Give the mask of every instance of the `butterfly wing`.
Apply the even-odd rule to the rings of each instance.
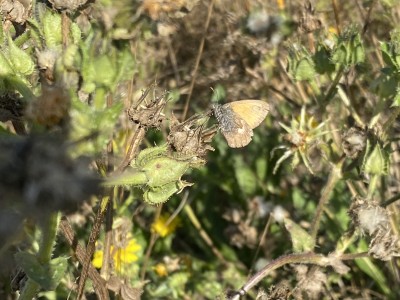
[[[221,132],[224,136],[229,146],[233,148],[240,148],[245,146],[249,144],[252,139],[253,133],[252,129],[249,126],[243,119],[236,119],[236,124],[238,125],[234,127],[229,130],[223,130],[222,128]]]
[[[252,130],[259,125],[260,125],[267,115],[270,107],[267,103],[260,100],[242,100],[236,101],[222,105],[225,106],[229,106],[233,111],[233,112],[247,123]]]

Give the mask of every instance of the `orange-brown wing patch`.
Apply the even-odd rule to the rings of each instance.
[[[246,121],[246,122],[250,127],[252,129],[258,126],[264,120],[267,115],[269,111],[269,106],[267,103],[260,100],[240,100],[223,105],[229,105],[233,111],[241,118]]]

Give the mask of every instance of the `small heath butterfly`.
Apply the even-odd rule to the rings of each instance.
[[[219,124],[222,133],[230,147],[235,148],[243,147],[249,144],[252,139],[253,133],[253,129],[260,125],[267,115],[269,111],[269,106],[267,103],[260,100],[242,100],[224,104],[225,105],[214,104],[212,108],[214,114]]]

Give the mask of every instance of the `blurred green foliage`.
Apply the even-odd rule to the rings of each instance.
[[[0,195],[6,195],[0,207],[0,237],[5,243],[0,249],[1,278],[9,278],[18,264],[28,281],[2,284],[2,294],[12,298],[19,291],[21,299],[62,299],[68,297],[76,282],[88,297],[101,291],[97,279],[113,299],[235,299],[228,291],[238,291],[250,277],[260,271],[258,290],[252,286],[246,291],[248,299],[259,299],[264,292],[271,299],[351,298],[355,297],[397,299],[400,292],[391,288],[396,280],[399,252],[398,238],[400,214],[397,199],[400,179],[397,169],[400,44],[399,17],[389,12],[400,9],[396,1],[378,1],[377,7],[342,2],[340,9],[328,1],[321,1],[316,11],[309,5],[294,4],[292,9],[284,0],[272,5],[248,0],[248,7],[236,3],[218,2],[209,16],[205,1],[98,1],[79,4],[34,1],[31,7],[12,6],[13,10],[2,9],[0,60],[0,171]],[[211,105],[240,99],[259,99],[271,105],[270,115],[254,132],[251,143],[245,148],[231,149],[218,131],[218,125],[212,116]],[[386,211],[363,226],[362,208]],[[76,280],[89,265],[98,267],[97,277],[90,271],[86,284]],[[55,207],[54,203],[80,198],[87,195],[86,203],[76,200],[68,209]],[[73,229],[70,233],[56,221],[61,212]],[[49,142],[48,151],[33,151],[41,140]],[[359,9],[371,19],[353,18],[354,9]],[[75,242],[82,246],[84,259],[79,257]],[[317,11],[326,12],[323,21],[319,20]],[[28,212],[23,208],[37,205],[37,209]],[[46,193],[53,188],[66,193]],[[301,12],[299,17],[292,17],[294,10]],[[355,24],[339,23],[349,19]],[[39,197],[37,204],[27,202]],[[388,207],[383,203],[394,198]]]

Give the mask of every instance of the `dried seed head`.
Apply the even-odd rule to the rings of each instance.
[[[88,3],[88,0],[50,0],[48,1],[52,4],[53,8],[60,10],[66,10],[71,12],[76,10],[86,4],[87,1]]]
[[[207,117],[203,115],[196,115],[185,121],[180,124],[176,117],[172,114],[170,118],[170,131],[167,140],[174,152],[184,155],[191,155],[200,157],[204,157],[208,151],[214,151],[214,148],[209,145],[213,136],[216,134],[216,130],[212,131],[204,128],[203,126],[207,119]]]
[[[354,159],[360,156],[360,155],[365,149],[366,145],[367,135],[366,131],[361,129],[362,128],[355,127],[351,127],[349,130],[342,135],[342,146],[343,150],[347,157]]]
[[[304,5],[304,7],[302,11],[302,15],[300,18],[298,26],[298,30],[302,33],[310,33],[317,30],[321,29],[322,25],[322,24],[321,20],[316,17],[315,14],[315,10],[310,1]]]
[[[400,249],[399,238],[393,232],[391,228],[387,211],[374,202],[369,202],[364,199],[359,198],[359,199],[354,200],[349,212],[355,224],[359,227],[362,232],[366,232],[371,238],[368,253],[375,258],[386,261],[395,256],[400,256]]]
[[[153,127],[158,128],[164,120],[165,116],[163,112],[167,101],[165,92],[159,96],[155,96],[152,100],[148,101],[146,99],[150,91],[153,90],[155,94],[156,87],[153,85],[143,92],[142,96],[127,110],[128,118],[134,123],[147,128]]]
[[[306,265],[298,265],[293,268],[295,268],[297,280],[299,283],[297,286],[296,293],[299,297],[301,293],[306,293],[308,297],[307,298],[313,299],[317,299],[320,294],[323,290],[325,285],[327,282],[327,278],[326,274],[321,271],[323,269],[319,268],[314,270],[310,270]]]

